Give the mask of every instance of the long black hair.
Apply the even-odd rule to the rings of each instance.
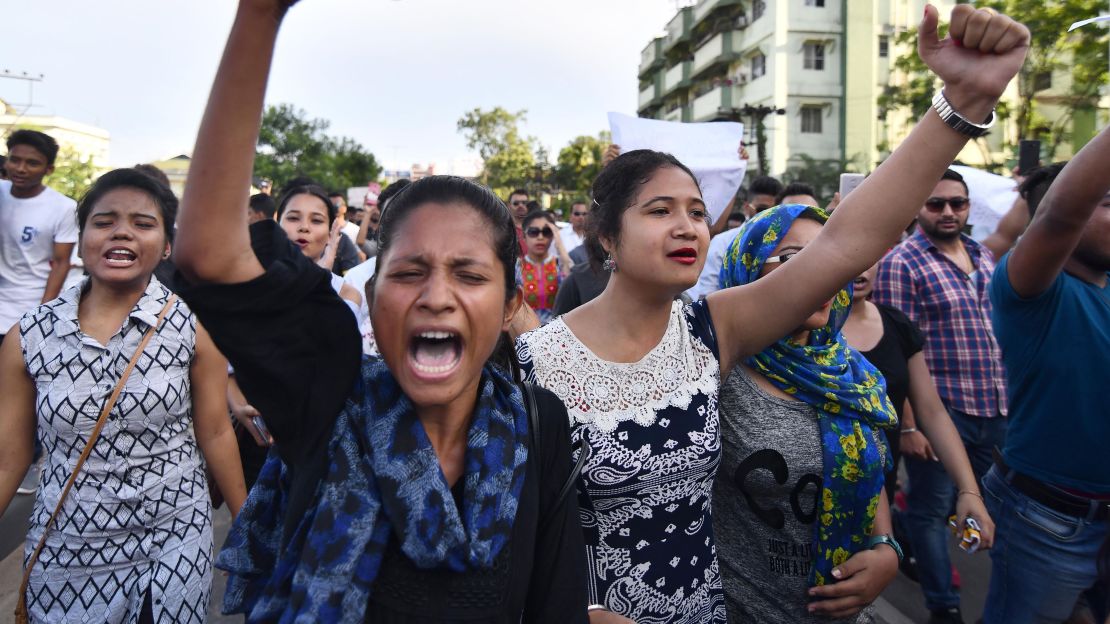
[[[437,175],[427,177],[403,187],[401,191],[389,201],[388,210],[382,210],[378,233],[378,259],[375,272],[367,288],[373,288],[377,278],[377,272],[383,265],[382,259],[390,251],[398,229],[417,208],[429,203],[448,204],[462,204],[472,209],[489,224],[492,237],[494,254],[502,265],[505,285],[505,302],[510,301],[517,293],[516,271],[519,249],[514,221],[507,207],[490,189],[459,176]],[[519,380],[519,371],[512,341],[506,332],[502,333],[491,360],[509,371]]]

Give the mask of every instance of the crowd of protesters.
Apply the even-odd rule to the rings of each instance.
[[[147,164],[104,174],[78,203],[45,186],[59,148],[51,137],[29,129],[9,134],[0,194],[0,512],[18,495],[34,495],[17,616],[35,622],[204,622],[214,566],[228,574],[223,610],[256,622],[870,622],[876,600],[902,567],[917,579],[932,623],[964,622],[948,546],[990,551],[992,569],[983,623],[1107,621],[1110,518],[1110,420],[1101,392],[1110,382],[1110,133],[1103,131],[1069,162],[1020,173],[1020,201],[983,245],[968,236],[969,184],[949,167],[968,139],[986,132],[998,99],[1025,59],[1030,31],[995,11],[959,4],[942,39],[937,9],[927,7],[918,38],[921,59],[946,86],[896,152],[849,194],[824,206],[811,186],[757,176],[714,224],[694,171],[669,154],[611,146],[588,199],[572,201],[566,226],[520,189],[503,199],[473,181],[442,175],[373,189],[360,206],[304,177],[247,192],[276,36],[291,2],[242,0],[213,86],[180,205],[161,172]],[[227,541],[214,551],[211,510],[226,503],[234,518]]]

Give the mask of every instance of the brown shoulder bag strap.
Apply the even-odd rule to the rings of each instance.
[[[16,624],[27,624],[29,617],[26,601],[26,592],[28,588],[31,572],[44,546],[49,531],[60,512],[68,494],[96,442],[109,414],[114,407],[127,380],[148,343],[176,301],[177,295],[171,295],[159,315],[154,325],[146,331],[108,400],[103,408],[83,450],[76,463],[72,473],[63,488],[55,508],[43,529],[42,535],[27,564],[20,587],[15,616]]]

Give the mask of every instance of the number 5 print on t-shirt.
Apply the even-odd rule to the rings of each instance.
[[[21,240],[20,238],[21,243],[27,244],[32,243],[34,239],[37,232],[33,226],[25,226],[22,231]]]

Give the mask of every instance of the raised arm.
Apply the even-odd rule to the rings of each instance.
[[[1084,228],[1096,209],[1107,202],[1107,194],[1110,189],[1110,178],[1107,174],[1107,164],[1110,160],[1110,132],[1104,130],[1083,148],[1063,169],[1053,182],[1037,209],[1035,216],[1025,233],[1011,253],[1007,269],[1008,277],[1015,292],[1022,297],[1033,297],[1042,293],[1052,285],[1078,244]]]
[[[931,109],[897,150],[843,201],[814,242],[770,276],[741,287],[719,291],[707,297],[721,348],[722,366],[729,366],[780,339],[798,327],[804,319],[879,258],[895,241],[969,138],[948,127]],[[920,29],[918,47],[921,58],[944,81],[946,97],[961,115],[975,121],[986,119],[1025,58],[1029,40],[1028,30],[1008,17],[964,4],[953,8],[949,37],[938,39],[938,10],[928,5]]]
[[[278,29],[286,11],[294,2],[287,0],[241,0],[201,124],[177,221],[178,227],[174,255],[175,265],[190,279],[198,282],[243,283],[261,275],[264,270],[251,249],[247,226],[247,211],[242,209],[247,203],[266,86]]]
[[[1026,200],[1019,196],[1008,211],[1000,220],[995,230],[982,241],[982,245],[988,248],[995,259],[1000,259],[1011,250],[1023,233],[1030,221],[1028,204]]]

